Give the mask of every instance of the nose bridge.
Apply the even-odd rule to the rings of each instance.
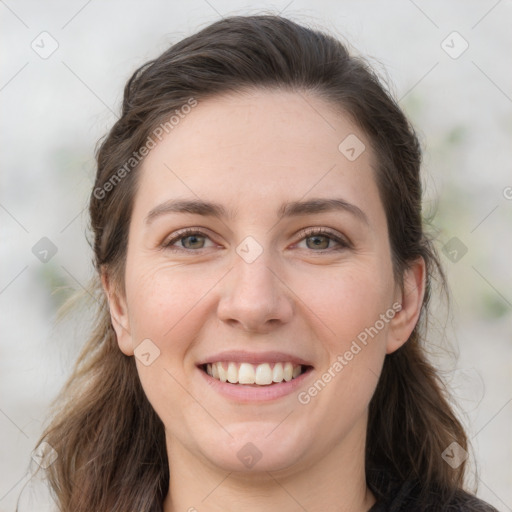
[[[273,257],[271,249],[265,248],[252,237],[247,237],[239,245],[234,256],[233,269],[225,283],[218,311],[219,316],[222,320],[233,323],[238,323],[248,330],[255,331],[268,329],[270,324],[289,321],[292,311],[292,307],[284,285],[276,275],[276,261]]]
[[[238,294],[240,298],[251,298],[251,302],[256,305],[259,302],[268,304],[273,302],[278,292],[276,289],[277,284],[274,273],[270,271],[272,263],[269,252],[265,252],[249,263],[241,257],[235,264],[234,281],[234,286],[232,292]]]

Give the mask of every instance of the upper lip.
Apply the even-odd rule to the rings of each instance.
[[[310,362],[300,357],[288,353],[275,351],[259,352],[250,352],[239,350],[232,350],[213,354],[203,358],[196,363],[198,366],[209,363],[220,362],[245,362],[255,364],[267,363],[290,362],[297,365],[312,366]]]

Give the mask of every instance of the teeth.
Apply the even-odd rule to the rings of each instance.
[[[284,371],[284,379],[285,381],[289,381],[292,380],[293,372],[293,366],[291,363],[287,362],[288,363],[285,363],[283,371]]]
[[[276,363],[273,369],[273,376],[272,378],[273,382],[281,382],[284,378],[283,365],[280,363]]]
[[[255,383],[259,385],[268,385],[272,383],[272,371],[268,363],[264,363],[257,366],[255,374]]]
[[[213,365],[216,366],[218,374],[218,378],[223,382],[227,382],[227,373],[226,371],[220,363],[217,363]]]
[[[253,365],[248,363],[241,363],[238,373],[238,382],[241,384],[251,384],[255,383],[255,371]]]
[[[238,383],[238,370],[237,366],[234,362],[230,362],[228,365],[227,376],[227,380],[231,383]]]
[[[275,363],[272,368],[271,363],[265,363],[254,365],[249,363],[220,362],[206,364],[206,372],[214,378],[223,382],[246,384],[269,385],[273,383],[287,382],[299,376],[302,372],[303,367],[300,365],[294,365],[290,362],[280,363]]]

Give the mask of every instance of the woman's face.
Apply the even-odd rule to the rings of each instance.
[[[368,405],[375,388],[385,355],[404,343],[416,321],[407,322],[398,304],[405,298],[394,282],[386,218],[374,177],[376,160],[367,137],[347,116],[336,114],[331,105],[307,93],[255,91],[241,95],[227,95],[199,102],[148,155],[141,168],[129,233],[124,295],[110,302],[121,351],[134,356],[145,393],[165,426],[170,458],[185,457],[228,471],[298,471],[331,456],[347,455],[364,448]],[[217,365],[212,377],[205,372],[205,363],[223,363],[224,373]]]

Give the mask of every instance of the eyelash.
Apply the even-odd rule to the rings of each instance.
[[[347,240],[324,228],[308,228],[300,231],[299,235],[302,237],[299,242],[306,238],[309,238],[315,236],[326,236],[339,244],[338,248],[325,249],[313,252],[322,254],[323,253],[334,251],[340,251],[351,247],[351,244]],[[178,233],[171,239],[164,242],[161,247],[172,252],[179,252],[183,251],[188,252],[198,252],[205,248],[201,248],[196,250],[184,248],[173,248],[172,245],[176,242],[188,237],[197,235],[209,238],[207,234],[194,228],[188,228]]]

